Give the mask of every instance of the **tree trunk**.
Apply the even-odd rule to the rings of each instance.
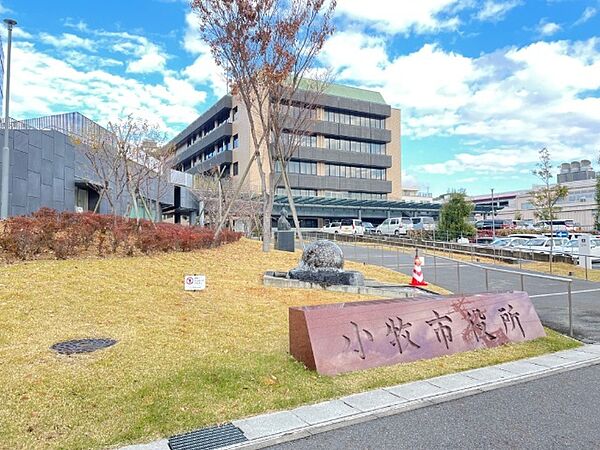
[[[297,233],[301,248],[304,248],[304,243],[300,225],[292,193],[287,174],[287,170],[282,170],[282,174],[290,208],[292,214],[294,225],[296,228],[296,233]]]
[[[269,252],[270,250],[272,229],[271,224],[271,220],[273,205],[273,198],[272,193],[267,193],[265,192],[263,196],[263,228],[262,232],[263,240],[263,252]]]

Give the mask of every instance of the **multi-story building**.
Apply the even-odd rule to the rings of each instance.
[[[335,198],[372,199],[399,199],[401,194],[400,155],[400,111],[387,105],[379,93],[345,86],[329,85],[324,94],[320,96],[310,125],[311,133],[303,136],[303,141],[289,162],[288,171],[293,193],[299,196],[322,196]],[[218,165],[235,181],[246,167],[254,150],[250,134],[248,114],[239,98],[227,94],[216,103],[171,141],[177,148],[175,167],[188,173],[202,174]],[[255,168],[249,173],[248,186],[253,191],[260,190],[258,172]],[[282,184],[278,192],[284,194]]]
[[[287,168],[292,194],[299,197],[327,197],[333,199],[349,199],[362,201],[383,200],[400,200],[402,196],[401,179],[400,110],[387,105],[380,93],[352,87],[329,84],[323,94],[316,97],[316,108],[312,109],[310,123],[305,130],[289,130],[293,132],[302,131],[302,141],[291,157]],[[234,182],[240,178],[249,162],[254,150],[251,138],[248,114],[242,101],[237,96],[225,95],[170,142],[176,147],[174,168],[192,174],[203,174],[218,166],[225,175],[232,177]],[[252,167],[247,178],[247,189],[256,192],[260,190],[258,168]],[[276,194],[284,195],[285,191],[282,180],[277,186]],[[278,163],[276,170],[282,170]]]

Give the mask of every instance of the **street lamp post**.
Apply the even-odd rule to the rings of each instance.
[[[9,108],[10,86],[10,73],[11,57],[12,35],[12,30],[17,22],[13,19],[5,19],[4,22],[6,23],[8,30],[7,53],[6,80],[5,103],[5,118],[4,145],[2,151],[2,176],[0,189],[1,193],[0,198],[0,219],[6,219],[8,215],[9,185],[9,167],[10,163],[9,144]]]
[[[492,233],[494,241],[496,237],[496,233],[495,226],[496,226],[495,219],[494,199],[494,188],[491,188],[491,197],[492,217]]]

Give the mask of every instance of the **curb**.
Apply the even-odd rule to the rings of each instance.
[[[190,446],[190,450],[198,448],[226,450],[249,449],[258,449],[306,437],[336,429],[473,395],[558,374],[564,372],[600,364],[600,344],[592,344],[574,349],[451,374],[425,380],[377,389],[311,405],[301,406],[291,410],[264,414],[231,422],[243,433],[247,440],[243,442],[230,445],[218,446]],[[169,440],[164,439],[146,444],[123,447],[122,450],[169,450]],[[201,430],[185,434],[193,435]]]

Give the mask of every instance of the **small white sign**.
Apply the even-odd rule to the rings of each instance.
[[[204,290],[206,287],[206,277],[203,275],[186,275],[184,278],[184,291],[191,291]]]
[[[419,257],[419,259],[421,264],[419,265],[424,266],[425,264],[425,258],[426,257],[423,256]]]

